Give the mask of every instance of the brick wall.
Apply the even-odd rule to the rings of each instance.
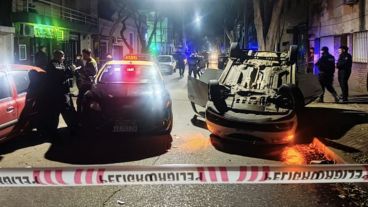
[[[368,68],[368,64],[354,63],[353,65],[352,74],[349,83],[349,87],[350,85],[351,89],[357,92],[366,93],[367,91],[367,80]]]

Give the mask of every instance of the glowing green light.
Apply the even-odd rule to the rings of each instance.
[[[67,33],[68,31],[63,28],[52,26],[43,25],[39,24],[35,24],[34,27],[34,33],[35,37],[53,39],[55,39],[59,41],[63,41],[67,40]]]

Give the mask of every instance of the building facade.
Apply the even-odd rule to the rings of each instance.
[[[107,55],[111,55],[115,60],[122,59],[126,55],[131,52],[136,54],[141,53],[142,47],[134,20],[132,18],[128,18],[125,22],[126,29],[123,33],[125,39],[127,43],[124,42],[121,32],[124,24],[120,23],[114,28],[114,20],[105,19],[103,18],[99,18],[99,36],[96,42],[97,49],[96,52],[100,58],[101,63],[105,62]],[[132,47],[132,51],[129,50],[127,44]]]
[[[64,50],[67,61],[73,61],[78,53],[84,48],[88,48],[93,49],[93,36],[98,33],[98,23],[97,0],[84,1],[62,0],[12,0],[12,10],[11,19],[12,23],[15,28],[14,45],[14,62],[22,64],[34,64],[34,57],[40,46],[45,46],[50,57],[52,56],[52,51],[59,49]]]
[[[341,45],[345,45],[349,47],[349,51],[353,57],[353,67],[351,77],[349,83],[350,89],[359,92],[366,92],[367,88],[368,58],[368,0],[322,0],[312,0],[310,4],[310,25],[309,34],[310,46],[315,48],[315,61],[319,56],[319,52],[322,47],[325,46],[329,47],[331,53],[338,59],[338,49]]]

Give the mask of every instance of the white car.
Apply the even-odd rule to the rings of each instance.
[[[194,110],[198,115],[195,105],[201,106],[205,108],[205,117],[207,126],[210,132],[215,135],[222,138],[241,140],[253,143],[278,144],[292,143],[296,137],[294,137],[297,126],[297,112],[317,98],[321,95],[322,91],[321,87],[316,76],[305,72],[297,67],[297,47],[292,47],[289,53],[242,51],[234,46],[230,54],[229,60],[224,70],[207,70],[200,79],[188,79],[188,96],[192,104]]]
[[[173,56],[171,55],[159,55],[157,59],[161,73],[164,74],[173,74],[176,70],[176,62]]]

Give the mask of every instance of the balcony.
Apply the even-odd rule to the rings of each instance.
[[[45,0],[17,0],[15,5],[14,17],[13,19],[20,22],[25,21],[44,24],[49,24],[49,22],[56,23],[57,21],[58,26],[73,27],[71,28],[77,30],[85,28],[98,28],[98,17],[87,13],[83,12]]]

